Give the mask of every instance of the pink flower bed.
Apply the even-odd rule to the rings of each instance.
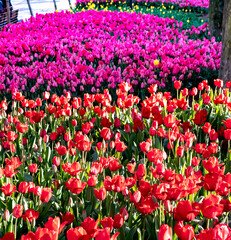
[[[188,81],[194,76],[195,80],[199,76],[206,77],[218,69],[220,64],[221,43],[205,39],[189,39],[189,34],[204,32],[207,28],[207,24],[203,25],[201,29],[195,28],[188,31],[181,31],[182,24],[173,19],[165,19],[149,15],[109,12],[88,11],[74,14],[64,12],[37,16],[26,21],[11,26],[0,33],[0,91],[10,91],[15,88],[20,90],[34,93],[36,90],[67,89],[73,92],[77,90],[83,91],[88,89],[92,92],[100,91],[104,87],[116,88],[117,84],[126,81],[132,85],[132,91],[155,83],[165,88],[166,81],[179,80]],[[159,64],[154,64],[155,59],[159,59]]]

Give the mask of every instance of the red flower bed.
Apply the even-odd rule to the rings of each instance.
[[[129,93],[131,85],[127,83],[121,83],[117,92],[117,103],[113,103],[107,89],[103,94],[85,94],[83,99],[72,97],[70,91],[61,96],[44,92],[43,97],[35,100],[28,99],[18,91],[12,92],[12,101],[3,100],[0,104],[1,113],[0,150],[1,161],[0,174],[0,200],[2,215],[0,222],[2,239],[117,239],[172,239],[177,237],[181,239],[204,239],[208,237],[215,239],[230,239],[229,213],[231,209],[230,196],[231,181],[230,166],[230,139],[231,121],[230,112],[231,108],[229,86],[229,81],[226,89],[222,89],[223,81],[215,79],[216,91],[212,90],[206,80],[199,84],[198,88],[180,90],[181,82],[174,82],[178,93],[178,98],[173,98],[169,92],[162,93],[157,91],[157,85],[152,85],[147,89],[151,95],[141,102],[139,98]]]

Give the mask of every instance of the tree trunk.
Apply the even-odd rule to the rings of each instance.
[[[223,23],[222,32],[222,46],[221,61],[220,65],[219,78],[223,80],[225,81],[223,82],[231,81],[231,1],[229,0],[225,0],[224,3]]]
[[[222,26],[223,14],[224,4],[224,0],[209,0],[209,28],[211,35],[215,37],[218,40],[222,39],[221,38]]]
[[[31,16],[33,16],[32,7],[31,9],[30,1],[28,0],[27,1],[28,6]]]
[[[72,8],[71,3],[71,2],[72,1],[68,0],[69,3],[69,7]]]
[[[57,7],[56,2],[57,1],[53,0],[55,9],[55,11],[57,11]]]
[[[11,23],[10,11],[10,7],[9,0],[6,0],[7,16],[7,22],[8,24]]]

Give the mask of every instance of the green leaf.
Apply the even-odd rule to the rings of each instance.
[[[134,236],[137,230],[136,226],[133,226],[131,229],[127,227],[125,229],[126,236],[126,240],[133,240],[134,238]]]

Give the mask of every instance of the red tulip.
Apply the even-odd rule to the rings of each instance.
[[[178,121],[177,121],[175,116],[171,114],[170,114],[166,116],[165,115],[164,122],[165,126],[168,128],[172,128],[178,124],[180,122]]]
[[[27,218],[30,223],[31,223],[34,218],[36,220],[37,219],[39,215],[39,211],[35,212],[33,209],[29,209],[25,211],[24,215],[22,215],[23,220],[26,221]]]
[[[125,151],[127,147],[124,143],[125,142],[120,141],[116,141],[115,143],[115,147],[117,152],[121,152]]]
[[[98,227],[99,219],[96,220],[96,221],[92,218],[90,217],[88,217],[83,220],[85,221],[81,223],[81,226],[86,230],[87,234],[91,236],[92,238],[94,234],[94,233],[98,231],[96,230],[100,227]]]
[[[137,209],[140,213],[144,215],[147,214],[151,213],[152,212],[157,208],[159,207],[159,205],[156,201],[156,204],[151,196],[147,196],[149,197],[143,197],[141,198],[141,202],[139,203],[135,203],[135,205]]]
[[[178,221],[175,226],[174,229],[174,230],[178,237],[182,240],[192,240],[194,237],[194,230],[193,226],[189,225],[185,225],[184,227],[183,222],[184,221]]]
[[[51,188],[45,187],[47,188],[43,188],[40,196],[40,200],[45,203],[47,203],[50,199],[52,196],[52,192]]]
[[[48,230],[50,229],[38,227],[35,233],[35,238],[38,239],[54,240],[57,240],[58,239],[56,233],[52,230]]]
[[[26,124],[22,123],[17,123],[16,125],[16,129],[19,131],[17,132],[24,133],[28,130],[28,126]]]
[[[183,82],[179,81],[174,81],[174,88],[176,89],[180,89],[181,87],[181,83]]]
[[[96,198],[100,200],[101,201],[103,201],[106,197],[106,189],[102,187],[100,188],[98,189],[100,190],[94,189],[94,191]]]
[[[124,218],[122,214],[118,214],[114,216],[114,222],[113,227],[116,228],[121,228],[122,227],[124,222]]]
[[[195,203],[191,203],[190,201],[185,200],[183,201],[179,201],[176,208],[175,207],[174,219],[179,221],[180,220],[187,221],[187,222],[191,221],[200,213],[199,204]]]
[[[204,109],[201,110],[196,113],[194,120],[193,118],[193,120],[195,124],[200,126],[206,121],[207,117],[207,111]]]
[[[7,232],[3,237],[3,238],[0,239],[2,240],[15,240],[14,233],[12,232]]]
[[[12,184],[8,184],[4,183],[4,185],[0,188],[4,194],[6,196],[10,196],[15,192],[16,188],[16,186]]]
[[[127,124],[124,126],[124,130],[126,133],[130,133],[131,132],[131,128],[129,124]]]
[[[91,128],[90,129],[90,125],[87,121],[86,123],[83,123],[82,126],[82,131],[84,134],[88,134],[89,133]]]
[[[62,230],[65,225],[65,223],[61,225],[60,220],[60,219],[61,218],[57,217],[53,219],[52,217],[49,217],[47,222],[45,224],[45,228],[49,229],[49,231],[53,231],[54,239],[58,239],[58,235]]]
[[[110,232],[113,228],[114,221],[113,218],[109,217],[107,217],[101,220],[101,224],[103,227],[104,228],[109,228],[110,230]]]
[[[59,147],[55,147],[55,148],[59,155],[63,156],[64,155],[67,153],[67,148],[64,146],[60,145]]]
[[[226,239],[230,239],[231,231],[230,227],[228,225],[224,224],[218,224],[218,226],[217,224],[213,230],[213,238],[210,239],[222,240]]]
[[[70,228],[67,232],[67,240],[75,240],[73,239],[80,240],[80,239],[89,240],[90,238],[90,237],[87,233],[85,229],[82,227],[78,227],[74,228]]]
[[[29,167],[29,171],[32,173],[36,173],[38,169],[38,167],[36,163],[34,164],[30,164]]]
[[[93,175],[94,176],[89,176],[87,183],[89,187],[94,187],[96,185],[97,181],[97,177]]]
[[[95,236],[95,240],[116,240],[117,238],[117,236],[121,233],[115,233],[111,238],[110,235],[110,229],[108,228],[104,229],[100,229],[96,232]]]
[[[160,228],[159,230],[158,237],[159,240],[172,240],[172,229],[169,225],[165,224],[163,224]]]
[[[222,197],[211,194],[204,198],[204,199],[200,206],[202,213],[206,218],[214,218],[221,215],[223,213],[224,205],[220,203],[221,198]]]
[[[208,122],[206,122],[202,128],[205,133],[208,134],[210,133],[211,129],[211,124]]]
[[[184,151],[184,147],[182,146],[178,146],[177,149],[177,156],[179,157],[183,157]]]
[[[7,165],[5,168],[4,173],[6,177],[11,178],[15,175],[18,171],[15,172],[14,170],[14,166],[10,165]]]
[[[227,121],[223,120],[222,121],[225,125],[227,129],[230,129],[231,127],[231,118],[230,118],[226,119],[226,120]]]
[[[219,79],[214,79],[214,85],[217,87],[222,88],[223,86],[223,80]]]
[[[119,160],[113,157],[109,157],[108,160],[109,158],[109,167],[110,171],[116,171],[120,169],[121,167],[122,169],[122,165],[120,163],[119,165]]]
[[[165,158],[165,154],[164,151],[162,151],[158,149],[150,149],[147,154],[147,157],[149,161],[154,163],[156,165],[162,163],[162,162]]]
[[[66,183],[66,189],[69,189],[72,193],[76,194],[80,194],[83,190],[87,184],[87,183],[84,182],[83,184],[80,179],[74,179],[73,178],[69,179]]]
[[[135,175],[138,180],[142,179],[145,175],[146,173],[146,169],[144,164],[139,164],[136,173],[135,171]]]
[[[70,225],[74,220],[74,216],[75,215],[71,214],[71,212],[67,212],[64,217],[61,213],[62,218],[62,222],[66,222],[67,225]]]
[[[123,215],[125,221],[128,219],[129,215],[129,214],[126,208],[124,207],[121,208],[119,213]]]
[[[151,143],[147,141],[147,142],[144,141],[139,144],[142,152],[146,153],[147,152],[148,152],[152,144]]]
[[[225,130],[224,131],[224,135],[225,139],[230,140],[231,140],[231,129],[227,129]]]
[[[23,181],[19,183],[18,190],[19,192],[23,193],[23,194],[28,192],[28,188],[29,186],[27,182]]]
[[[13,216],[16,218],[20,218],[22,216],[23,212],[23,206],[21,205],[16,205],[13,209]]]
[[[58,167],[60,165],[61,159],[60,157],[54,156],[53,159],[53,165],[57,166]]]
[[[28,234],[24,235],[21,236],[21,240],[36,240],[35,233],[34,233],[30,231]]]
[[[136,203],[138,203],[141,199],[141,192],[138,190],[136,190],[130,198],[130,201]]]

